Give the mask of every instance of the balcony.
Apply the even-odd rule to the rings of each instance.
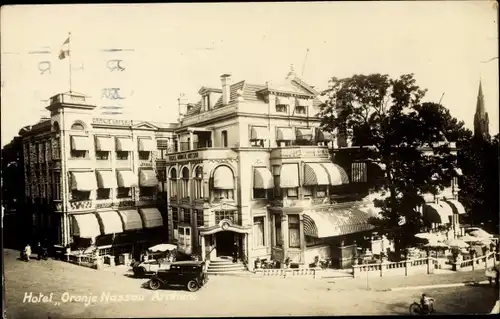
[[[208,140],[207,141],[201,142],[193,142],[193,150],[200,149],[211,148],[212,146],[212,142]],[[180,142],[180,150],[181,152],[190,150],[190,142]]]
[[[217,148],[204,148],[204,149],[181,152],[170,155],[169,156],[168,160],[171,161],[195,160],[212,160],[224,158],[229,159],[237,159],[237,153],[231,149],[223,148],[225,149]]]
[[[300,146],[295,145],[291,146],[287,146],[276,148],[271,151],[271,159],[299,158],[319,158],[330,159],[330,154],[328,148],[324,146]]]

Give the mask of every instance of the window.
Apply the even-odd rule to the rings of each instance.
[[[52,139],[52,159],[56,160],[59,159],[60,159],[60,150],[59,137],[57,136]]]
[[[294,198],[298,197],[298,188],[286,188],[287,196],[287,197],[291,197]]]
[[[162,166],[161,169],[158,169],[157,172],[158,180],[161,182],[165,182],[166,180],[166,172],[164,168],[166,167]],[[159,168],[161,167],[157,167]]]
[[[224,219],[229,220],[233,223],[238,223],[237,217],[235,211],[215,211],[215,222],[218,223]]]
[[[177,239],[178,236],[177,235],[178,224],[179,220],[178,215],[178,208],[173,207],[171,208],[172,212],[172,222],[174,233],[174,239]]]
[[[109,199],[110,197],[110,191],[112,191],[108,188],[101,188],[97,189],[97,199]]]
[[[278,165],[272,167],[272,171],[274,179],[274,196],[277,198],[281,198],[282,196],[280,184],[280,171],[281,167]]]
[[[90,200],[90,191],[86,191],[72,190],[71,193],[71,200],[76,201]]]
[[[281,113],[287,113],[287,105],[276,105],[276,112]]]
[[[177,197],[177,172],[175,168],[172,168],[170,171],[170,186],[169,184],[170,197]]]
[[[313,188],[311,187],[304,187],[302,193],[304,197],[304,198],[308,198],[312,197],[313,192]]]
[[[264,140],[260,139],[261,140],[251,140],[250,143],[252,147],[264,147]]]
[[[71,130],[84,131],[85,129],[84,125],[80,123],[77,122],[75,123],[71,126]]]
[[[253,192],[253,198],[256,199],[262,199],[271,198],[271,196],[272,190],[264,189],[255,189],[254,187]]]
[[[221,132],[221,135],[222,147],[228,147],[228,139],[227,130],[226,132],[225,130]]]
[[[275,240],[276,246],[280,247],[283,245],[283,241],[281,229],[281,216],[279,215],[275,215]]]
[[[119,187],[117,193],[117,198],[130,198],[131,196],[131,188]]]
[[[301,106],[299,105],[295,107],[295,113],[298,114],[306,114],[306,108],[305,106]]]
[[[109,158],[109,152],[107,151],[96,151],[96,159],[99,160],[108,160]]]
[[[182,170],[181,193],[181,198],[184,198],[189,197],[189,169],[186,167],[185,166]]]
[[[204,215],[203,210],[195,210],[194,213],[196,214],[197,222],[197,226],[204,226]]]
[[[316,193],[315,196],[317,198],[322,198],[326,197],[327,193],[326,195],[326,187],[324,186],[319,186],[315,188]]]
[[[61,176],[60,172],[54,172],[53,179],[52,188],[53,186],[53,199],[56,200],[61,200]]]
[[[289,226],[289,247],[292,248],[299,248],[300,246],[300,234],[299,219],[298,215],[290,215],[288,216]]]
[[[355,183],[360,183],[367,182],[367,168],[366,163],[360,162],[356,162],[351,164],[351,181]]]
[[[182,209],[183,211],[183,222],[186,223],[191,224],[191,216],[190,209]]]
[[[147,151],[139,151],[139,160],[149,160],[150,158],[150,156],[151,152]]]
[[[71,157],[74,158],[79,158],[81,159],[88,158],[88,151],[84,150],[71,150],[70,153]]]
[[[195,168],[194,183],[194,198],[196,199],[203,198],[203,168],[199,166]]]
[[[213,194],[214,192],[214,199],[219,200],[223,199],[232,200],[234,199],[234,190],[230,189],[214,189]]]
[[[254,247],[261,247],[265,246],[265,228],[264,226],[265,218],[264,216],[260,216],[258,217],[254,217],[253,231],[254,243]]]
[[[116,151],[116,159],[119,160],[128,160],[129,154],[129,152],[127,151]]]
[[[156,192],[156,187],[141,187],[139,188],[140,196],[154,196]]]

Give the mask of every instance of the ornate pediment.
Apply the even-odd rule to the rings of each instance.
[[[158,128],[157,126],[152,124],[153,123],[148,122],[144,121],[146,122],[142,122],[132,125],[132,129],[152,130],[158,130]]]

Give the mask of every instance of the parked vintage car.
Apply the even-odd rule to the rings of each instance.
[[[156,273],[158,270],[163,269],[167,269],[169,268],[171,263],[166,259],[150,259],[152,260],[147,260],[139,263],[135,263],[132,268],[133,273],[135,277],[142,278],[150,276]]]
[[[160,269],[150,278],[149,285],[150,289],[156,290],[163,286],[176,285],[185,286],[188,291],[194,292],[203,286],[208,282],[208,275],[205,271],[205,262],[201,261],[178,261],[180,262],[175,262],[170,265],[169,269]]]

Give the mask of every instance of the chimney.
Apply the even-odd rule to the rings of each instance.
[[[179,98],[178,99],[178,112],[179,120],[182,120],[183,116],[186,114],[187,110],[187,100],[184,93],[181,93]]]
[[[230,97],[230,89],[231,75],[229,74],[223,74],[222,76],[221,74],[222,92],[222,99],[223,105],[227,105],[229,103]]]

